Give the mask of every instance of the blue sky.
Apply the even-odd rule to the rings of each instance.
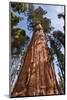
[[[48,14],[44,15],[51,19],[51,24],[54,28],[54,30],[62,30],[60,31],[64,32],[63,27],[64,23],[63,19],[58,19],[57,15],[61,12],[62,13],[64,13],[64,6],[60,6],[48,5],[44,5],[40,4],[42,5],[38,4],[39,5],[35,4],[35,8],[38,8],[36,7],[40,6],[48,12],[46,13]],[[27,18],[28,17],[23,14],[20,15],[24,17],[24,20],[21,21],[17,26],[17,27],[22,28],[26,30],[26,34],[30,37],[33,35],[31,34],[32,32],[28,30],[27,23],[28,23]]]
[[[42,5],[40,6],[48,12],[46,13],[48,14],[44,15],[51,19],[51,24],[54,28],[55,26],[55,30],[59,30],[63,31],[63,29],[64,21],[62,19],[58,19],[57,15],[61,12],[62,13],[64,13],[64,6],[60,6],[52,5]],[[37,5],[36,4],[36,6],[37,6]]]
[[[63,19],[58,19],[58,16],[56,16],[60,13],[64,13],[64,6],[61,6],[57,5],[59,6],[53,5],[44,5],[40,4],[42,5],[38,4],[33,5],[35,6],[36,9],[39,5],[40,6],[47,11],[47,13],[44,17],[46,16],[51,19],[51,24],[54,28],[53,32],[55,30],[59,30],[63,32],[65,31],[63,29],[64,23]],[[32,32],[28,30],[27,24],[28,24],[27,18],[28,17],[23,14],[20,15],[25,19],[21,21],[17,26],[19,28],[25,29],[26,30],[26,34],[31,38],[32,36]],[[58,81],[58,68],[56,64],[57,59],[55,57],[54,64],[56,66],[54,66],[57,78]],[[62,47],[62,52],[64,52],[64,50]],[[17,15],[18,15],[18,14],[17,13]]]

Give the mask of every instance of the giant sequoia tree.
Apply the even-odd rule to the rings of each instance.
[[[29,25],[29,29],[32,29],[33,31],[33,33],[31,41],[27,49],[27,51],[25,55],[23,67],[20,72],[19,76],[12,93],[11,96],[33,96],[46,95],[61,94],[61,91],[59,87],[57,82],[55,73],[53,64],[52,64],[50,56],[48,47],[46,41],[46,32],[50,32],[51,28],[52,30],[51,24],[51,20],[46,17],[43,16],[47,13],[47,12],[40,7],[36,8],[38,9],[34,9],[34,7],[30,4],[28,8],[28,17]]]

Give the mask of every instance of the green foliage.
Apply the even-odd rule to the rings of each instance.
[[[59,40],[61,44],[65,47],[65,42],[64,44],[65,40],[64,42],[65,37],[63,33],[60,31],[55,31],[54,30],[53,35],[55,38],[55,39]]]
[[[52,27],[51,26],[51,20],[46,17],[44,18],[43,18],[41,23],[45,32],[49,32],[54,28]]]
[[[18,24],[22,19],[22,17],[19,17],[17,16],[13,13],[11,13],[11,28],[12,28]]]
[[[14,12],[16,12],[21,13],[26,11],[27,9],[26,4],[22,3],[15,2],[11,2],[11,7]]]
[[[46,17],[43,16],[48,12],[45,10],[44,10],[40,7],[39,7],[35,9],[34,8],[31,4],[30,7],[28,11],[28,15],[29,27],[30,29],[35,30],[35,28],[37,24],[41,24],[45,32],[49,32],[51,29],[51,23],[50,19],[49,19]]]
[[[10,8],[11,14],[11,52],[12,54],[19,53],[19,50],[21,47],[22,46],[29,40],[29,37],[26,35],[25,30],[18,28],[16,28],[16,26],[19,22],[23,20],[22,16],[21,18],[20,15],[20,14],[25,12],[26,10],[26,4],[23,3],[11,2],[11,10]],[[17,12],[19,14],[17,17]]]
[[[26,43],[29,39],[29,38],[26,34],[24,30],[17,28],[15,29],[12,30],[11,45],[12,51],[13,54],[13,49],[16,48],[17,48],[17,51],[19,51],[19,48]]]
[[[26,11],[26,4],[23,3],[11,2],[11,10],[10,8],[11,14],[11,25],[12,29],[14,25],[15,27],[23,18],[19,16],[18,17],[16,13],[18,12],[20,14]]]

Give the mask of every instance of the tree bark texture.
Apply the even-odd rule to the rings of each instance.
[[[55,73],[53,64],[51,63],[49,51],[45,38],[45,33],[44,35],[43,29],[39,29],[41,30],[36,30],[38,31],[34,32],[30,43],[27,49],[27,51],[25,55],[23,67],[20,72],[19,76],[12,93],[11,94],[12,97],[21,96],[34,96],[49,95],[61,94],[61,91],[59,87],[57,82]]]

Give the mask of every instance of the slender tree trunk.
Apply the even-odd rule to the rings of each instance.
[[[49,52],[46,42],[44,33],[41,25],[39,24],[41,27],[36,28],[36,30],[33,34],[32,38],[27,50],[24,61],[23,68],[22,68],[17,81],[13,91],[11,95],[11,96],[15,97],[13,96],[33,96],[46,95],[61,94],[61,92],[56,79],[54,68],[52,64],[50,59]]]

